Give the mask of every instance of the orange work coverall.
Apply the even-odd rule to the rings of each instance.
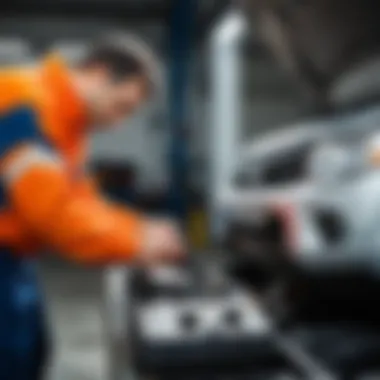
[[[12,68],[0,70],[0,286],[0,380],[38,380],[42,361],[44,328],[42,299],[40,295],[35,275],[34,260],[36,253],[46,248],[81,263],[98,264],[127,261],[138,253],[141,242],[141,229],[142,219],[138,214],[108,202],[99,195],[84,170],[88,124],[85,104],[76,93],[70,82],[69,71],[64,62],[57,56],[52,56],[34,68]]]

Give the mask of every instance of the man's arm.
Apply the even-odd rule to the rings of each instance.
[[[130,210],[118,208],[100,197],[92,190],[84,191],[83,187],[74,185],[65,171],[63,163],[49,150],[37,145],[30,145],[12,152],[6,159],[2,169],[3,179],[11,205],[20,218],[25,224],[38,238],[51,247],[59,251],[66,256],[81,262],[92,263],[104,263],[126,261],[136,258],[140,255],[147,256],[151,255],[156,256],[163,254],[162,258],[173,257],[180,253],[180,243],[170,228],[150,222],[142,216]],[[158,241],[160,236],[164,241]]]

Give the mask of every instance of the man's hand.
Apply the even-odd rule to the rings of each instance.
[[[145,265],[151,265],[174,262],[183,259],[186,253],[186,247],[184,238],[179,228],[176,224],[166,220],[151,220],[146,222],[144,227],[142,249],[139,255],[139,261]]]

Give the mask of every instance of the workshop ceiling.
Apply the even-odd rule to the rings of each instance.
[[[49,16],[76,17],[74,16],[91,18],[98,17],[110,17],[124,19],[160,19],[166,16],[170,9],[170,0],[53,0],[13,0],[0,3],[0,10],[2,15],[8,15]]]
[[[174,2],[179,0],[53,0],[13,0],[11,1],[4,1],[0,2],[0,11],[3,16],[10,15],[47,15],[91,17],[111,17],[129,19],[166,19]],[[221,0],[199,0],[199,10],[202,15],[211,13],[227,1]]]

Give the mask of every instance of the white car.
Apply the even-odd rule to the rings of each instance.
[[[290,252],[305,255],[321,254],[336,250],[346,250],[356,252],[362,250],[380,251],[380,132],[380,107],[373,107],[365,110],[355,111],[304,122],[295,127],[286,128],[259,139],[245,149],[231,184],[222,192],[217,205],[226,217],[226,234],[236,234],[237,226],[244,228],[250,227],[250,236],[262,241],[259,234],[267,234],[267,243],[280,242],[283,249]],[[256,244],[247,242],[240,232],[240,244]],[[269,226],[273,232],[268,231]]]

